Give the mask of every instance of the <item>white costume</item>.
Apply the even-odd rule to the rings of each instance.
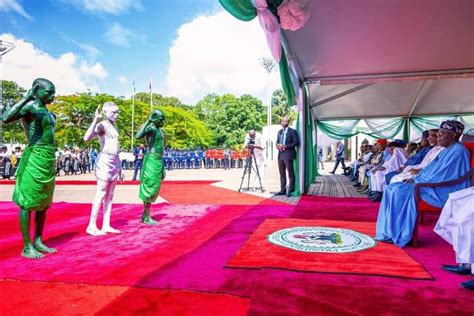
[[[427,153],[420,164],[407,166],[405,168],[401,173],[396,175],[391,179],[390,183],[401,182],[410,179],[414,177],[414,175],[410,173],[410,170],[415,169],[422,169],[425,167],[438,156],[438,154],[446,147],[440,146],[435,146]]]
[[[470,187],[466,189],[451,193],[443,209],[439,219],[434,229],[434,231],[449,243],[453,245],[454,250],[456,254],[456,259],[457,263],[474,263],[474,187]],[[471,270],[474,274],[474,264],[471,264]]]
[[[396,147],[393,149],[393,153],[387,161],[381,166],[385,168],[384,170],[378,170],[374,173],[370,173],[370,183],[371,191],[381,192],[385,189],[386,185],[385,179],[385,175],[391,172],[396,171],[400,168],[400,166],[406,162],[408,155],[404,149]]]
[[[86,232],[91,235],[96,236],[108,233],[117,233],[121,232],[110,226],[110,220],[112,205],[112,201],[116,182],[120,175],[121,171],[121,164],[119,156],[120,147],[119,144],[118,132],[114,125],[119,113],[118,107],[112,102],[105,102],[103,112],[106,119],[99,123],[98,122],[100,114],[97,109],[95,119],[84,136],[84,141],[89,141],[98,136],[101,149],[96,161],[95,174],[97,181],[97,188],[92,207],[91,216]],[[104,214],[102,229],[100,231],[97,226],[97,217],[101,206],[103,206]]]
[[[259,133],[255,131],[254,146],[263,148],[262,149],[258,148],[254,148],[254,152],[256,163],[259,173],[261,180],[263,186],[265,172],[264,168],[265,160],[265,152],[264,154],[265,146],[263,140],[263,136]],[[251,182],[255,188],[260,188],[260,184],[255,170],[252,170]],[[245,137],[244,146],[247,146],[251,138],[248,132]]]
[[[98,180],[107,181],[116,181],[120,175],[121,167],[121,163],[119,155],[119,151],[118,132],[114,125],[111,124],[108,120],[104,120],[96,126],[95,133],[97,134],[100,129],[104,130],[104,134],[99,136],[99,141],[101,150],[97,158],[96,164],[95,175]]]

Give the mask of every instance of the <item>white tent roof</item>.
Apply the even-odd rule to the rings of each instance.
[[[474,113],[474,0],[404,0],[388,1],[366,0],[310,0],[311,16],[303,28],[294,32],[284,31],[290,63],[299,80],[307,85],[310,106],[315,116],[321,119],[404,116],[416,116],[436,114]]]

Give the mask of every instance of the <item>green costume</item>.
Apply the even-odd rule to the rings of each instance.
[[[150,205],[155,201],[158,196],[161,183],[164,178],[163,150],[165,145],[165,138],[161,128],[163,126],[165,119],[163,112],[159,110],[153,110],[149,118],[136,134],[136,138],[139,139],[144,137],[150,151],[144,156],[140,178],[141,182],[140,186],[139,197],[144,202],[144,210],[140,220],[145,224],[154,225],[158,223],[150,217]]]
[[[43,211],[47,209],[52,202],[55,185],[55,147],[51,145],[29,145],[25,150],[18,169],[16,183],[13,194],[13,201],[22,209],[32,211]]]
[[[145,155],[142,166],[141,174],[140,179],[140,183],[139,198],[145,203],[154,203],[159,194],[159,190],[161,186],[161,182],[163,179],[163,163],[162,154],[152,152]]]

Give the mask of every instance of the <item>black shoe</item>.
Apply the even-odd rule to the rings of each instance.
[[[382,196],[383,196],[382,192],[376,192],[371,196],[373,197],[369,198],[370,200],[374,202],[378,202],[382,200]]]
[[[471,281],[467,281],[460,283],[460,287],[470,290],[474,290],[474,280],[469,280]]]
[[[292,197],[292,193],[289,193],[285,195],[288,197]]]
[[[471,269],[470,265],[466,264],[461,264],[457,265],[443,265],[442,268],[443,270],[461,275],[467,275],[471,274]]]
[[[352,185],[357,188],[361,187],[361,183],[359,182],[356,183]]]
[[[285,195],[287,194],[283,191],[279,191],[281,192],[278,192],[274,194],[276,196],[280,196]]]
[[[329,172],[329,173],[334,175],[335,173],[335,171],[333,171]]]

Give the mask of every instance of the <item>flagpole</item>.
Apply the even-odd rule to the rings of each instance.
[[[135,106],[134,102],[135,96],[135,77],[133,77],[133,81],[132,104],[132,114],[131,131],[131,150],[133,150],[134,146],[134,124]]]
[[[150,95],[150,113],[152,112],[153,108],[153,103],[152,88],[152,78],[150,77],[149,85]]]

